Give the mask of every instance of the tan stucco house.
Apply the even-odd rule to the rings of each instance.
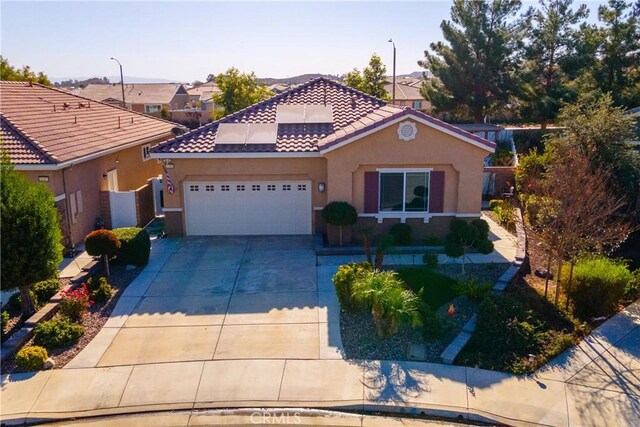
[[[446,233],[449,221],[454,217],[473,218],[480,216],[482,187],[483,159],[494,150],[495,144],[408,107],[393,106],[381,100],[324,78],[318,78],[155,147],[150,155],[165,162],[165,197],[166,232],[172,235],[314,234],[327,231],[319,212],[330,201],[347,201],[357,208],[360,223],[384,230],[399,222],[411,224],[415,238]]]
[[[62,90],[26,82],[0,82],[0,140],[16,169],[33,181],[47,185],[54,195],[60,217],[65,245],[75,244],[82,241],[87,233],[93,230],[98,218],[108,226],[142,224],[154,215],[153,196],[148,180],[160,174],[162,169],[158,162],[150,158],[149,151],[152,147],[173,137],[177,125],[166,121],[74,95]]]
[[[181,83],[130,83],[124,85],[124,89],[126,108],[136,112],[152,115],[160,117],[162,109],[167,111],[184,109],[189,103],[191,99],[187,89]],[[90,84],[83,88],[75,90],[73,93],[80,96],[118,106],[122,106],[122,86],[118,83],[112,84]]]

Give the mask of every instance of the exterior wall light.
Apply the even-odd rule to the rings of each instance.
[[[49,176],[38,176],[38,181],[41,182],[49,182]]]
[[[323,192],[325,191],[326,184],[324,183],[319,183],[318,186],[318,191],[322,193]]]

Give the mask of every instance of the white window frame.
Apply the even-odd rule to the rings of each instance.
[[[77,190],[75,194],[76,194],[76,199],[77,213],[79,214],[83,213],[83,201],[82,194],[81,190]]]
[[[422,108],[422,101],[414,101],[416,100],[412,101],[412,108],[414,109],[418,109],[418,110]],[[419,106],[416,107],[416,103],[419,103]]]
[[[144,109],[145,109],[145,113],[148,114],[160,112],[162,109],[162,105],[160,104],[145,104]]]
[[[147,161],[151,159],[150,151],[151,147],[151,144],[145,144],[141,146],[143,163],[144,162]]]
[[[399,218],[401,223],[405,223],[407,218],[419,218],[423,219],[424,223],[428,223],[429,219],[434,215],[428,210],[430,209],[429,200],[431,192],[431,173],[434,168],[379,168],[375,170],[378,172],[378,195],[377,208],[378,212],[374,215],[380,224],[384,218]],[[417,211],[410,212],[404,211],[406,203],[404,199],[406,195],[406,177],[407,173],[428,173],[428,181],[429,197],[427,197],[427,201],[426,211],[416,212]],[[403,211],[380,211],[381,187],[381,181],[383,173],[403,173]]]

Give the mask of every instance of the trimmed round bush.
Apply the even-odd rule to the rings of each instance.
[[[467,225],[467,221],[457,218],[453,218],[450,222],[449,228],[452,234],[458,234],[459,230],[463,227]]]
[[[409,246],[411,243],[411,229],[410,225],[401,223],[397,223],[392,226],[389,233],[393,236],[394,240],[394,244],[398,246]]]
[[[607,316],[613,314],[628,288],[633,284],[635,277],[624,262],[603,257],[581,259],[574,267],[572,283],[567,286],[569,273],[567,268],[562,276],[569,296],[575,306],[575,312],[581,319],[587,319],[592,317]]]
[[[121,243],[117,235],[112,231],[104,229],[96,230],[88,234],[85,238],[85,248],[88,254],[92,256],[106,256],[110,257],[116,254],[121,245]]]
[[[334,201],[325,206],[322,211],[322,219],[329,224],[339,226],[346,226],[354,224],[357,220],[357,212],[355,208],[347,202],[341,201]]]
[[[483,254],[490,254],[494,249],[494,244],[490,240],[485,239],[485,240],[478,240],[475,246],[478,251]]]
[[[75,344],[84,333],[84,328],[65,319],[54,319],[37,324],[34,329],[34,343],[49,349],[61,348],[70,346]]]
[[[150,237],[147,231],[141,228],[136,227],[114,228],[113,233],[119,238],[121,245],[116,254],[116,261],[125,264],[132,264],[140,266],[145,266],[148,262],[151,246]]]
[[[490,229],[489,225],[486,220],[480,219],[475,219],[470,223],[477,228],[480,234],[480,239],[486,239],[488,238]]]
[[[17,352],[15,359],[15,363],[18,370],[23,372],[30,371],[36,371],[42,369],[43,366],[48,357],[48,354],[46,349],[40,346],[25,346]]]

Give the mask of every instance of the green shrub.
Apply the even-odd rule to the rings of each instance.
[[[60,312],[71,320],[75,321],[79,321],[91,305],[89,291],[85,283],[81,287],[71,290],[62,293],[62,298],[60,304]]]
[[[151,247],[150,238],[148,232],[142,228],[130,227],[113,229],[113,231],[120,241],[121,245],[116,254],[116,260],[121,263],[142,266],[147,265]]]
[[[394,240],[394,245],[399,246],[409,246],[411,243],[411,229],[410,225],[401,223],[397,223],[392,226],[390,230],[390,233]]]
[[[486,240],[481,240],[476,243],[475,248],[482,254],[488,254],[494,251],[494,244],[490,240],[484,239]]]
[[[359,308],[352,298],[352,289],[353,283],[367,272],[372,271],[372,267],[368,262],[358,263],[353,262],[345,265],[341,265],[336,273],[332,278],[341,307],[347,311],[354,311]]]
[[[116,234],[112,231],[104,229],[99,229],[88,234],[85,238],[85,248],[88,254],[92,256],[101,256],[105,255],[109,257],[114,256],[122,244]]]
[[[491,211],[495,211],[495,208],[502,205],[504,202],[503,200],[499,199],[491,199],[489,203],[489,208]]]
[[[347,202],[341,201],[335,201],[326,205],[323,209],[321,214],[324,221],[331,225],[342,226],[346,226],[354,224],[357,219],[357,212],[355,208]]]
[[[480,239],[488,239],[490,229],[489,225],[486,220],[479,219],[475,219],[471,221],[471,225],[475,227],[478,230]]]
[[[454,291],[459,295],[466,296],[475,300],[479,301],[485,298],[487,294],[491,291],[492,287],[492,283],[488,282],[479,283],[476,278],[473,277],[468,280],[462,282],[456,283],[453,287]]]
[[[433,253],[427,253],[423,255],[422,260],[424,264],[427,268],[433,269],[437,268],[438,264],[438,258],[437,254]]]
[[[497,294],[491,293],[479,304],[476,329],[470,341],[458,357],[457,362],[468,365],[473,365],[486,369],[507,371],[517,374],[530,373],[572,344],[572,336],[564,331],[556,331],[548,327],[529,306],[522,301],[508,294]]]
[[[572,284],[567,285],[567,292],[575,307],[575,314],[582,319],[587,319],[591,317],[606,316],[614,313],[618,304],[635,282],[635,277],[624,262],[600,256],[588,258],[578,261],[574,267]],[[568,269],[565,269],[564,283],[568,284]]]
[[[440,317],[435,310],[431,309],[427,304],[421,304],[420,309],[420,315],[422,322],[422,329],[423,335],[425,339],[436,338],[442,335],[443,330],[443,326]]]
[[[6,306],[13,311],[21,311],[21,304],[22,300],[21,296],[19,292],[12,294],[7,302]],[[33,290],[30,290],[30,294],[34,304],[34,307],[37,311],[39,304],[37,296]]]
[[[25,346],[17,352],[15,359],[15,363],[18,370],[24,372],[41,370],[48,357],[47,349],[39,346]]]
[[[65,319],[54,319],[37,324],[34,329],[34,344],[43,346],[48,349],[67,347],[75,344],[84,333],[84,328]]]
[[[444,243],[442,239],[438,237],[434,236],[428,236],[425,241],[426,246],[442,246]]]
[[[103,277],[97,278],[94,277],[87,280],[87,287],[90,293],[91,300],[98,302],[103,302],[109,300],[113,294],[114,291],[112,286],[108,282],[107,278]]]
[[[38,302],[44,304],[60,290],[61,286],[59,279],[51,279],[39,282],[38,282],[33,285],[32,289],[36,297]]]
[[[451,233],[449,234],[457,234],[461,228],[467,225],[467,221],[457,218],[453,218],[450,222],[449,228]]]
[[[9,321],[10,317],[8,312],[4,311],[1,314],[1,327],[0,331],[3,336],[5,334],[5,330]]]

